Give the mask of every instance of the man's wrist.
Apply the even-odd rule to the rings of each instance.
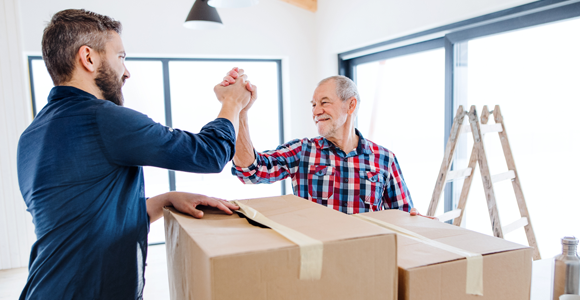
[[[172,200],[171,202],[172,195],[176,192],[171,191],[163,194],[161,195],[163,196],[161,200],[162,207],[171,206],[172,206]]]
[[[234,100],[228,100],[221,102],[223,103],[222,107],[228,110],[231,110],[238,114],[243,110],[243,106],[239,103]]]

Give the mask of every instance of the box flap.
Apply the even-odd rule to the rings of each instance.
[[[307,235],[324,243],[341,240],[387,234],[392,234],[390,231],[354,218],[334,210],[292,195],[284,196],[239,200],[259,211],[265,216],[276,222]],[[264,251],[288,247],[299,247],[272,230],[251,225],[246,219],[236,215],[228,215],[216,209],[208,207],[202,207],[204,218],[198,219],[178,212],[173,208],[167,208],[180,225],[210,257],[239,254],[256,251]]]
[[[364,213],[365,216],[373,218],[402,227],[429,238],[470,252],[479,253],[483,255],[513,250],[529,248],[529,247],[469,230],[449,224],[422,217],[411,217],[408,213],[398,210],[387,210],[378,212]],[[407,269],[449,261],[464,258],[458,255],[423,243],[403,236],[398,236],[398,263],[399,267]]]

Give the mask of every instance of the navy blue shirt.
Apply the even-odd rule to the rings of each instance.
[[[149,226],[144,189],[142,166],[153,166],[175,170],[203,173],[219,173],[235,153],[235,130],[228,119],[217,119],[204,126],[199,134],[169,128],[153,121],[143,114],[96,97],[77,88],[61,86],[52,89],[46,105],[20,137],[17,160],[20,189],[34,222],[37,239],[31,250],[28,281],[19,299],[141,299],[144,281],[144,264],[147,252],[147,237]]]

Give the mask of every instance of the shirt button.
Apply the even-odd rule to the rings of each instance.
[[[348,183],[349,179],[347,178],[345,178],[343,179],[344,183]]]

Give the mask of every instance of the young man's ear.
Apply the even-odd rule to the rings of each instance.
[[[81,66],[82,67],[87,71],[92,73],[97,71],[98,62],[100,58],[95,50],[85,45],[82,45],[78,51],[79,62]]]

